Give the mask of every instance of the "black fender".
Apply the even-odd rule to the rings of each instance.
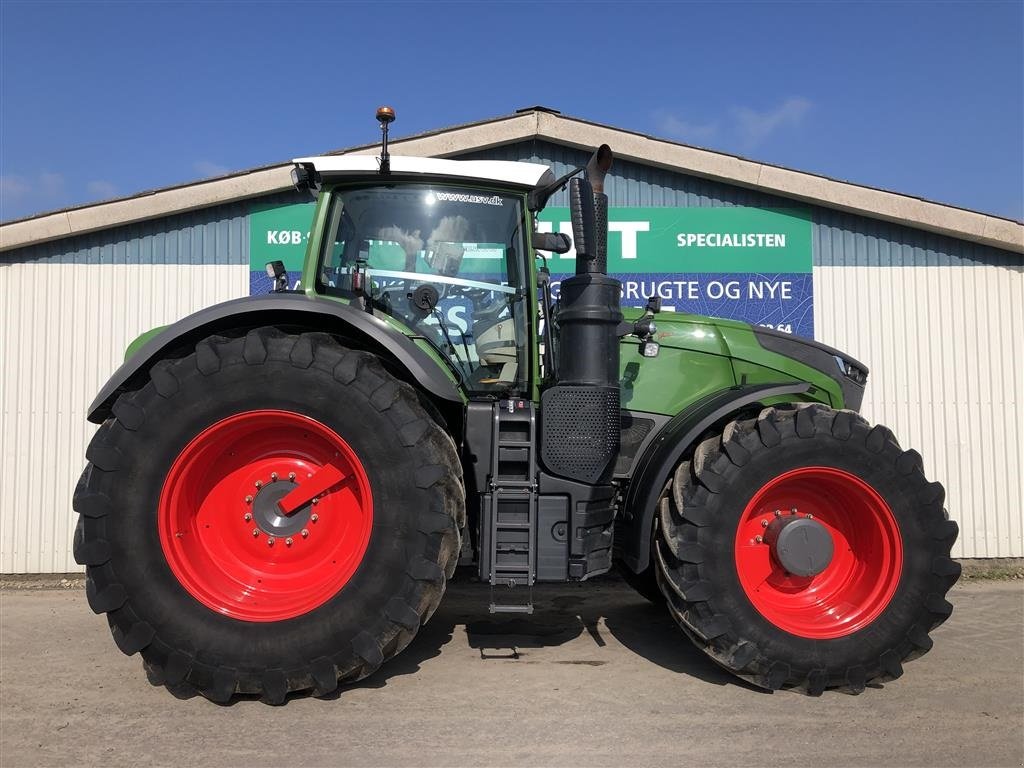
[[[813,386],[805,381],[783,384],[742,385],[719,391],[701,399],[672,418],[652,441],[637,462],[625,495],[624,509],[626,514],[616,531],[616,547],[619,557],[629,569],[637,573],[647,568],[649,562],[651,535],[657,503],[666,482],[683,456],[706,431],[717,423],[745,408],[775,397],[806,394]]]
[[[461,404],[463,398],[458,388],[445,374],[439,365],[410,338],[381,319],[359,308],[331,300],[314,298],[300,293],[280,293],[264,296],[235,299],[205,308],[167,327],[147,342],[116,371],[89,407],[88,420],[100,424],[107,418],[118,395],[139,386],[153,364],[166,357],[180,357],[182,349],[212,334],[230,332],[236,333],[267,325],[291,326],[337,334],[363,348],[377,353],[405,372],[405,377],[435,398]]]

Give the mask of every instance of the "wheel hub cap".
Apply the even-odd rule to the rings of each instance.
[[[278,506],[278,502],[293,489],[299,487],[298,483],[290,481],[278,481],[262,486],[252,504],[253,522],[266,534],[277,537],[288,537],[308,529],[312,505],[308,504],[288,516],[284,515]]]
[[[764,540],[770,547],[773,556],[787,572],[804,577],[816,575],[824,571],[831,562],[834,550],[832,537],[824,526],[816,520],[805,517],[780,517],[771,522],[767,528]]]

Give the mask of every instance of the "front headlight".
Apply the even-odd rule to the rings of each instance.
[[[867,375],[867,371],[859,367],[850,361],[838,355],[833,356],[842,374],[863,387],[866,383]]]

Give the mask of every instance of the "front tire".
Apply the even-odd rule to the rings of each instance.
[[[209,337],[184,358],[156,363],[145,386],[120,396],[87,450],[88,465],[76,491],[76,561],[87,566],[87,595],[93,611],[106,614],[116,643],[127,655],[140,651],[151,680],[177,688],[191,688],[216,701],[228,701],[237,693],[262,695],[269,703],[282,703],[289,692],[311,690],[320,695],[367,676],[406,646],[437,606],[458,556],[465,513],[460,463],[451,439],[421,406],[414,390],[389,374],[373,354],[345,349],[324,333],[289,334],[261,327],[240,338]],[[318,476],[331,484],[288,517],[279,514],[274,502]]]
[[[870,425],[854,413],[809,404],[792,408],[766,408],[756,419],[733,421],[720,435],[701,442],[691,459],[679,464],[659,503],[659,534],[654,551],[659,581],[670,611],[687,635],[719,664],[759,686],[770,689],[793,687],[815,696],[832,687],[860,693],[868,683],[892,680],[903,674],[902,663],[928,651],[933,643],[927,634],[951,615],[952,606],[944,598],[961,570],[948,556],[959,530],[943,511],[943,486],[926,481],[918,453],[901,449],[888,428]],[[786,548],[779,532],[794,524]]]

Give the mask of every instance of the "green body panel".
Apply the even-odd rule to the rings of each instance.
[[[715,320],[724,337],[732,358],[738,384],[743,381],[749,384],[768,383],[791,381],[803,381],[812,384],[814,388],[810,393],[813,399],[839,409],[846,408],[842,391],[837,381],[825,373],[784,355],[766,349],[758,342],[752,326],[741,322],[726,320]]]
[[[124,359],[126,361],[136,354],[136,352],[150,340],[169,326],[158,326],[147,331],[139,336],[130,343],[126,349]]]
[[[320,296],[316,290],[316,274],[320,245],[327,220],[330,198],[328,194],[322,192],[318,195],[308,240],[301,279],[301,284],[306,294],[312,298]],[[341,299],[330,297],[334,300],[342,301]]]
[[[796,361],[765,349],[759,344],[750,325],[740,322],[687,314],[663,312],[656,316],[658,330],[654,339],[662,346],[656,358],[641,357],[637,338],[630,336],[622,338],[620,369],[621,401],[623,408],[672,416],[681,412],[706,395],[741,384],[783,383],[805,381],[813,385],[808,398],[839,408],[845,406],[837,383],[825,374]],[[632,321],[641,315],[640,310],[624,310],[625,319]]]
[[[706,348],[688,348],[663,345],[656,358],[645,358],[639,354],[637,339],[627,336],[620,344],[620,400],[622,407],[630,410],[672,415],[680,412],[693,402],[709,394],[736,384],[728,354]]]

